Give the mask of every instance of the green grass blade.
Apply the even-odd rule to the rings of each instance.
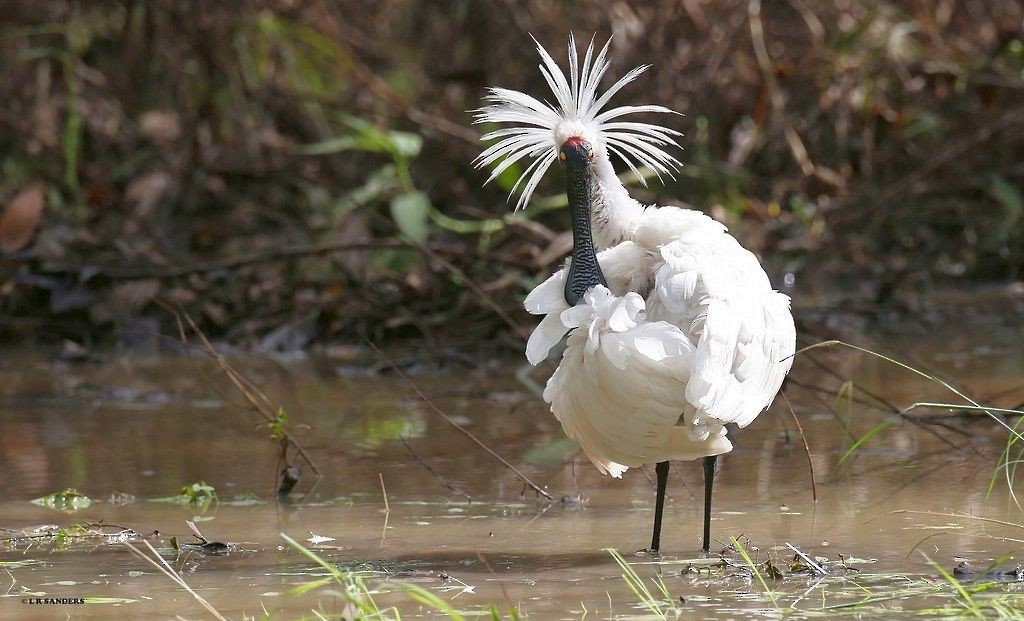
[[[740,555],[747,564],[762,586],[767,596],[775,609],[779,608],[775,594],[769,587],[763,576],[756,566],[747,552],[740,542],[734,537],[730,537],[730,541],[733,547]]]
[[[893,420],[887,420],[874,427],[855,441],[843,455],[837,463],[836,468],[840,467],[863,445],[872,438],[892,425]]]

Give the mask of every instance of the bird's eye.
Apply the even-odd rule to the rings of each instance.
[[[559,154],[559,158],[561,161],[565,161],[567,158],[567,157],[564,151],[560,151]]]

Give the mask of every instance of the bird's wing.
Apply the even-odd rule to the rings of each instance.
[[[676,326],[666,322],[649,322],[644,317],[644,299],[634,292],[617,297],[601,285],[589,290],[580,304],[557,315],[566,329],[572,329],[560,364],[545,388],[544,397],[569,437],[577,440],[586,455],[604,473],[619,477],[629,467],[666,460],[687,460],[730,451],[731,445],[723,433],[696,439],[678,422],[686,404],[682,379],[691,373],[694,348],[689,338]]]
[[[773,290],[756,257],[743,247],[719,225],[714,229],[699,225],[661,246],[660,259],[654,266],[654,286],[647,300],[648,317],[677,325],[694,343],[693,367],[685,387],[686,409],[684,417],[694,439],[717,433],[726,422],[745,426],[770,405],[791,365],[795,344],[795,330],[787,296]]]

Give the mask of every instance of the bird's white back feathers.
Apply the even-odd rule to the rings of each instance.
[[[597,154],[604,157],[610,152],[620,158],[643,181],[638,166],[650,167],[658,176],[671,174],[681,163],[664,148],[677,145],[674,138],[679,132],[655,124],[622,120],[627,115],[646,112],[673,113],[670,109],[656,105],[621,106],[604,110],[613,96],[643,73],[650,65],[642,65],[632,69],[605,91],[598,92],[599,83],[609,68],[607,56],[611,40],[595,55],[592,40],[580,65],[574,38],[570,35],[568,48],[569,70],[568,78],[549,53],[535,40],[542,63],[539,68],[555,99],[555,106],[520,91],[497,87],[490,88],[484,98],[486,105],[474,111],[475,123],[514,124],[482,135],[484,141],[499,139],[474,160],[479,169],[496,163],[487,183],[521,160],[531,160],[512,188],[510,198],[522,186],[516,209],[524,207],[552,163],[558,158],[558,151],[569,136],[579,136],[589,141]]]

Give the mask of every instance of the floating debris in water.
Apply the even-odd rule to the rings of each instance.
[[[164,502],[198,507],[204,511],[212,503],[219,503],[219,499],[216,492],[215,488],[204,481],[199,481],[189,485],[182,486],[178,495],[174,496],[150,499],[150,502]]]
[[[72,488],[69,488],[61,492],[57,492],[31,501],[34,504],[70,513],[89,507],[93,501],[87,496]]]
[[[133,495],[125,492],[118,491],[113,491],[108,499],[109,503],[116,506],[121,506],[133,504],[137,498]]]
[[[1019,564],[1011,568],[1006,569],[994,568],[989,568],[979,571],[972,568],[966,560],[959,559],[953,569],[952,574],[956,579],[961,581],[972,582],[980,580],[1000,582],[1024,582],[1024,569]]]
[[[561,497],[561,503],[563,507],[568,510],[583,510],[587,505],[589,499],[579,494],[575,496],[566,495]]]
[[[173,549],[179,552],[186,551],[198,551],[208,555],[226,555],[231,551],[232,546],[222,542],[208,540],[199,530],[193,521],[186,521],[186,523],[192,531],[197,543],[183,543],[178,541],[176,537],[171,537],[171,545]]]
[[[282,469],[280,475],[281,477],[277,493],[279,497],[285,497],[289,495],[300,480],[301,470],[297,465],[291,464]]]
[[[324,536],[317,534],[310,530],[309,532],[310,536],[306,541],[310,542],[312,545],[316,545],[336,540],[335,538],[331,537]]]
[[[246,492],[244,493],[235,495],[229,500],[220,502],[220,504],[231,506],[241,507],[256,506],[263,505],[267,502],[252,492]]]
[[[98,540],[102,543],[118,543],[139,538],[139,534],[132,529],[119,525],[100,522],[89,522],[62,527],[54,524],[48,524],[20,530],[3,529],[9,534],[0,537],[0,544],[6,544],[16,548],[20,546],[34,546],[47,545],[59,549],[66,549],[76,543],[82,542],[94,546]]]

